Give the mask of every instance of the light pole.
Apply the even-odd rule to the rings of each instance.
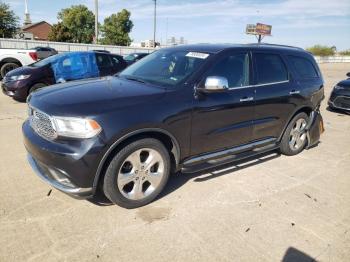
[[[95,0],[95,43],[98,44],[98,0]]]
[[[154,32],[153,39],[154,47],[156,47],[156,1],[158,0],[153,0],[154,2]]]

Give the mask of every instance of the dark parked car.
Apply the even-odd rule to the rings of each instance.
[[[340,82],[334,87],[328,102],[329,108],[334,109],[343,110],[347,112],[350,112],[350,72],[346,74],[349,78]]]
[[[28,97],[29,116],[23,125],[24,140],[30,164],[40,177],[59,190],[77,197],[92,197],[100,188],[113,203],[128,208],[135,208],[151,202],[163,189],[172,171],[193,172],[276,149],[287,155],[294,155],[317,143],[323,130],[323,122],[318,108],[324,96],[323,80],[319,69],[312,55],[299,48],[261,44],[257,45],[192,45],[161,49],[127,68],[118,75],[111,77],[57,85],[35,92]]]
[[[39,60],[41,60],[51,56],[54,55],[58,54],[58,53],[54,48],[46,47],[39,47],[41,46],[33,48],[32,49],[32,50],[36,50],[37,55]]]
[[[150,54],[147,53],[133,53],[129,54],[123,57],[126,62],[127,62],[128,66],[132,64],[146,56]]]
[[[121,56],[97,52],[72,52],[70,53],[58,54],[32,64],[13,70],[6,74],[2,82],[2,88],[4,93],[18,100],[23,101],[32,92],[42,87],[58,83],[81,79],[106,76],[115,74],[126,67],[126,63]]]

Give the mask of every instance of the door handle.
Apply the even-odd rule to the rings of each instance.
[[[293,90],[288,93],[291,95],[298,94],[301,92],[298,90]]]
[[[252,97],[244,97],[240,99],[240,103],[241,102],[253,101],[255,99]]]

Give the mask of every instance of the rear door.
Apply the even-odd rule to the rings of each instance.
[[[114,70],[113,69],[113,64],[110,58],[110,55],[103,53],[96,53],[96,60],[97,64],[100,74],[101,78],[103,76],[112,75]]]
[[[113,65],[112,74],[116,74],[117,73],[125,68],[126,68],[126,62],[122,59],[123,58],[115,55],[112,56],[110,56]]]
[[[252,122],[254,114],[254,87],[250,86],[251,77],[251,57],[249,52],[238,52],[230,51],[221,55],[206,73],[204,74],[203,79],[209,76],[218,76],[227,78],[229,86],[227,91],[216,93],[199,94],[194,101],[194,105],[192,121],[191,154],[195,155],[207,152],[216,151],[236,146],[250,142],[252,139],[252,133],[253,129]]]
[[[297,92],[297,85],[289,71],[287,64],[283,57],[279,53],[267,52],[253,52],[253,56],[255,76],[255,106],[254,121],[253,140],[259,140],[271,138],[278,138],[282,132],[286,123],[295,110],[297,105],[293,99],[293,92]]]

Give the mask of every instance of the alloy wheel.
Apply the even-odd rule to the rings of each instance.
[[[304,144],[306,139],[306,135],[305,128],[307,124],[306,120],[302,118],[296,121],[290,133],[289,141],[289,145],[291,149],[295,151],[296,150],[300,149]]]
[[[161,155],[156,150],[149,148],[142,148],[130,154],[124,161],[119,170],[117,181],[117,185],[119,190],[123,196],[129,199],[134,200],[139,200],[145,198],[155,191],[160,184],[164,175],[164,161]]]

